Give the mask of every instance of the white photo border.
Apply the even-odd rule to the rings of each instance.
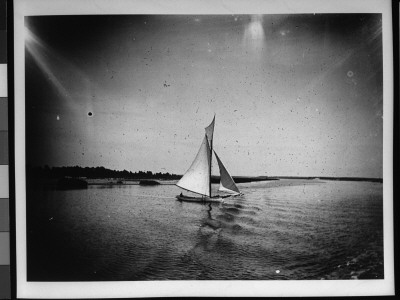
[[[355,296],[394,295],[393,192],[393,60],[392,6],[390,0],[291,0],[279,1],[251,0],[227,0],[223,1],[201,0],[154,0],[150,1],[142,0],[96,0],[90,1],[68,0],[14,0],[14,32],[15,132],[15,178],[16,250],[17,298],[111,298],[156,297],[205,296]],[[383,183],[384,257],[384,280],[314,280],[282,281],[278,280],[254,281],[135,281],[111,282],[27,282],[26,241],[26,195],[25,166],[25,101],[24,16],[40,15],[147,14],[298,14],[301,13],[382,13],[383,63]]]

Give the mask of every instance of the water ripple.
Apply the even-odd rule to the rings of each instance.
[[[241,279],[275,280],[383,278],[383,235],[382,184],[362,182],[331,182],[296,180],[239,184],[245,195],[226,199],[224,204],[202,205],[175,201],[173,197],[180,192],[175,186],[165,185],[143,189],[138,185],[121,186],[121,188],[93,187],[79,191],[41,191],[30,200],[41,205],[28,205],[28,279],[33,280],[53,281],[58,280],[214,280]]]

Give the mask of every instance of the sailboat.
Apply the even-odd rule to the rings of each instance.
[[[189,168],[182,177],[176,184],[179,187],[183,189],[199,195],[198,197],[194,197],[181,194],[175,197],[180,201],[206,203],[219,202],[223,202],[223,199],[232,196],[240,195],[241,193],[219,157],[213,148],[213,139],[215,120],[215,115],[210,125],[205,128],[205,135],[199,150],[194,160]],[[212,195],[211,190],[211,174],[212,160],[213,152],[218,163],[220,174],[220,185],[219,190],[226,193],[225,195]]]

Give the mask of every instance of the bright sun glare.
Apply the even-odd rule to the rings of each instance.
[[[244,33],[244,41],[247,45],[252,47],[253,48],[257,49],[263,45],[264,41],[264,31],[262,23],[262,17],[258,15],[253,15],[250,22],[246,25]]]

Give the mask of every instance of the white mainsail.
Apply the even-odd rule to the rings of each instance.
[[[210,194],[210,168],[211,156],[210,149],[207,138],[206,134],[198,152],[195,159],[190,167],[176,185],[182,188],[202,195],[209,196]]]
[[[240,194],[240,192],[234,181],[228,172],[220,159],[215,151],[214,152],[215,156],[216,156],[220,171],[220,186],[219,190],[222,191],[230,193],[239,194]]]

